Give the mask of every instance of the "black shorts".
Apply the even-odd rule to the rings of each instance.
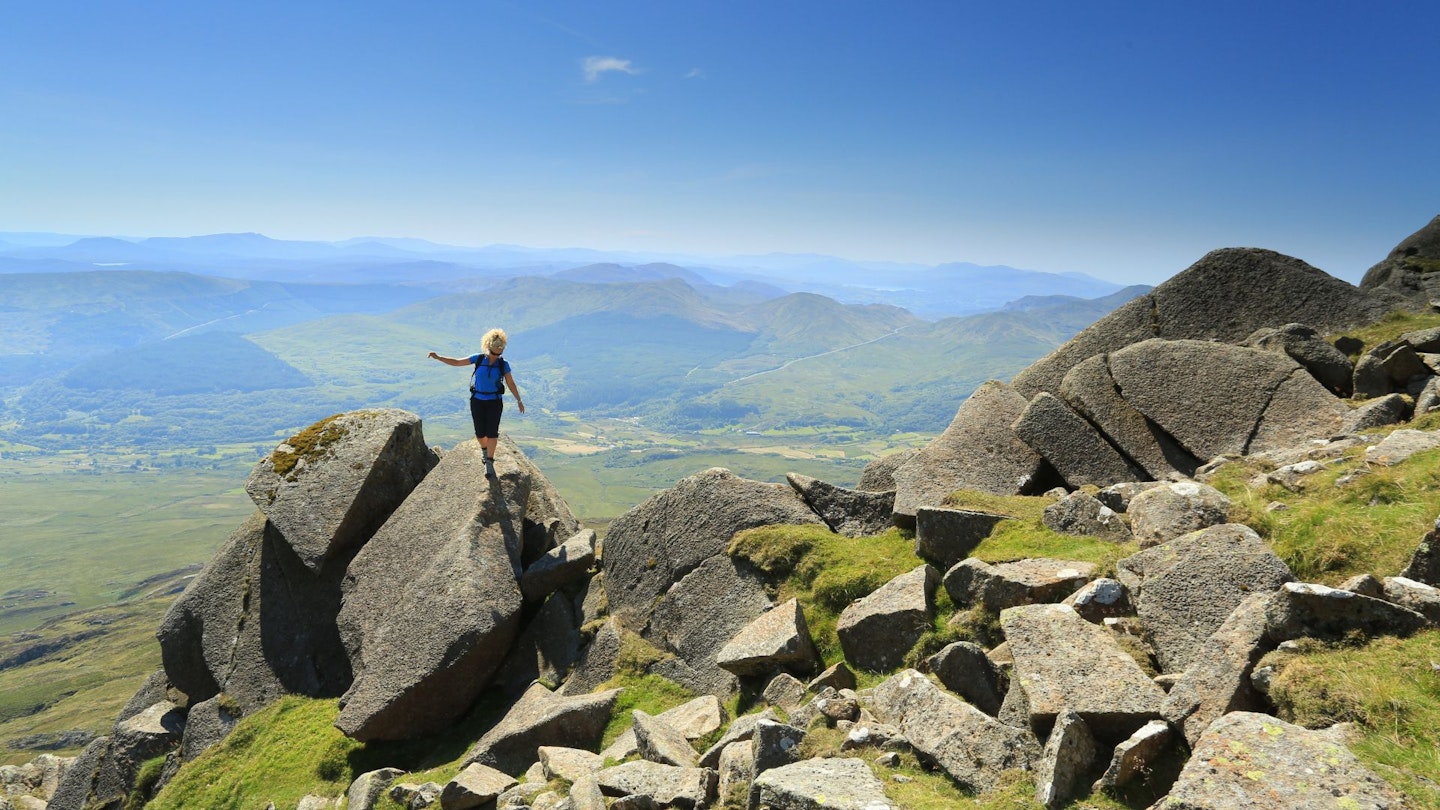
[[[503,399],[483,400],[470,397],[470,407],[475,434],[479,438],[498,438],[499,426],[503,410]]]

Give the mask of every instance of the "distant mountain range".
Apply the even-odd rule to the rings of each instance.
[[[601,251],[580,248],[539,249],[508,245],[462,247],[404,238],[363,237],[336,242],[279,240],[252,233],[134,239],[31,233],[0,233],[0,274],[92,271],[98,269],[180,271],[252,280],[330,284],[383,284],[422,287],[437,292],[482,288],[489,283],[519,276],[553,275],[570,280],[615,283],[679,278],[693,286],[708,285],[778,295],[790,292],[815,292],[845,303],[880,303],[903,307],[922,317],[933,318],[989,311],[1027,295],[1064,295],[1090,299],[1116,292],[1118,285],[1078,273],[1054,273],[961,263],[932,266],[886,262],[857,262],[823,255],[780,254],[709,257]]]
[[[743,281],[724,287],[679,266],[605,264],[576,267],[548,276],[526,275],[485,280],[470,292],[441,294],[438,285],[315,285],[124,269],[0,274],[0,440],[45,447],[149,444],[183,436],[190,442],[259,441],[338,411],[387,405],[432,415],[455,412],[464,374],[424,359],[427,351],[469,355],[485,328],[502,324],[512,335],[508,358],[516,365],[529,402],[553,411],[640,418],[662,430],[810,428],[830,424],[879,431],[935,431],[944,426],[958,403],[985,379],[1008,377],[1144,288],[1129,288],[1095,300],[1055,295],[1004,311],[929,321],[889,304],[845,304],[824,296]]]

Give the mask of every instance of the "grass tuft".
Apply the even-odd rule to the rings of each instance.
[[[1324,728],[1339,722],[1355,722],[1361,735],[1350,746],[1356,755],[1407,796],[1416,807],[1440,809],[1440,786],[1433,781],[1440,772],[1440,630],[1429,630],[1407,638],[1381,637],[1360,645],[1308,643],[1295,652],[1271,653],[1260,665],[1277,667],[1269,695],[1282,719],[1310,728]]]
[[[343,427],[334,423],[344,414],[335,414],[311,425],[286,440],[282,447],[289,446],[290,450],[283,450],[278,447],[271,453],[271,459],[275,473],[284,476],[293,471],[301,459],[318,456],[331,444],[343,437],[347,433]]]

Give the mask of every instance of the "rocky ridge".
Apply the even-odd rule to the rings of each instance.
[[[1437,444],[1429,432],[1402,446],[1364,432],[1411,418],[1436,378],[1440,334],[1412,333],[1374,349],[1350,367],[1349,388],[1373,403],[1352,409],[1335,357],[1312,338],[1370,322],[1415,295],[1411,277],[1378,274],[1357,289],[1287,256],[1249,249],[1219,251],[1108,317],[1015,379],[982,386],[929,448],[878,464],[863,480],[895,485],[881,498],[792,475],[788,486],[747,481],[717,468],[683,480],[615,521],[598,549],[552,486],[510,440],[501,441],[496,482],[479,475],[474,441],[443,452],[425,446],[417,417],[399,411],[361,411],[326,420],[291,439],[260,463],[246,488],[258,507],[174,605],[158,631],[165,662],[113,729],[72,762],[45,760],[5,772],[1,807],[120,808],[145,760],[164,754],[167,763],[155,791],[248,716],[287,694],[339,700],[339,729],[362,742],[423,737],[453,725],[488,688],[510,696],[498,722],[477,739],[448,784],[409,785],[398,770],[365,774],[348,791],[348,807],[369,807],[383,792],[406,806],[545,808],[663,807],[886,808],[897,756],[912,757],[975,793],[994,789],[1019,769],[1035,776],[1035,802],[1054,808],[1091,790],[1116,791],[1156,778],[1165,759],[1184,762],[1166,782],[1148,785],[1159,807],[1263,807],[1404,807],[1404,799],[1346,750],[1344,733],[1307,730],[1275,719],[1253,669],[1263,655],[1300,639],[1411,633],[1440,623],[1433,537],[1426,536],[1403,575],[1347,589],[1300,582],[1252,529],[1229,521],[1228,501],[1203,482],[1229,460],[1265,455],[1275,481],[1303,481],[1308,464],[1367,447],[1380,465]],[[915,567],[854,602],[839,618],[839,644],[848,663],[876,674],[870,689],[821,666],[802,607],[775,599],[773,579],[728,548],[737,531],[794,524],[861,537],[876,529],[877,503],[902,527],[917,527]],[[955,489],[1025,495],[1059,488],[1054,498],[1077,499],[1056,530],[1140,544],[1108,580],[1080,561],[1032,560],[992,566],[967,555],[1005,516],[950,516],[941,502]],[[607,687],[628,643],[653,649],[644,669],[708,700],[675,715],[635,713],[630,745],[598,750],[620,692]],[[943,650],[914,669],[902,665],[931,620],[940,588],[957,608],[991,610],[1005,643]],[[739,697],[770,713],[731,718],[721,704]],[[1218,774],[1211,752],[1241,749],[1247,760]],[[1131,651],[1137,642],[1156,671],[1148,673]],[[334,797],[310,797],[299,806],[336,806]]]

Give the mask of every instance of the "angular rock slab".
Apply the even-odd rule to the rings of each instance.
[[[973,643],[961,641],[950,644],[924,662],[924,667],[937,678],[945,687],[988,715],[994,716],[999,712],[1005,691],[1005,683],[1000,671],[986,654],[984,649]]]
[[[536,683],[514,704],[501,721],[487,732],[466,754],[464,764],[477,762],[511,775],[518,775],[539,761],[539,747],[544,746],[590,749],[598,744],[620,691],[616,689],[575,697],[556,695]]]
[[[1059,714],[1044,749],[1036,771],[1036,802],[1050,808],[1058,807],[1078,793],[1086,774],[1093,766],[1097,753],[1095,740],[1084,720],[1075,712],[1067,710]]]
[[[1094,787],[1096,791],[1122,788],[1149,770],[1170,743],[1173,733],[1169,725],[1164,720],[1152,720],[1115,748],[1109,765]]]
[[[596,533],[590,529],[583,529],[562,544],[548,551],[525,569],[520,581],[522,593],[527,601],[536,601],[566,586],[583,580],[586,573],[595,561]]]
[[[739,689],[735,675],[719,666],[716,658],[726,642],[772,607],[757,572],[747,563],[723,555],[709,558],[673,585],[655,605],[648,624],[641,635],[652,643],[676,654],[677,658],[662,663],[657,672],[697,693],[728,697]]]
[[[1317,584],[1289,582],[1276,591],[1266,605],[1266,633],[1277,643],[1304,637],[1338,640],[1354,630],[1369,636],[1384,635],[1407,635],[1426,626],[1428,621],[1423,614],[1386,601]]]
[[[990,380],[978,388],[960,407],[947,429],[894,473],[896,488],[895,517],[901,525],[913,526],[916,512],[920,507],[940,505],[946,496],[959,489],[973,489],[994,494],[1011,495],[1025,493],[1036,487],[1044,462],[1010,427],[1024,411],[1028,401],[1005,384]]]
[[[1380,442],[1365,451],[1364,458],[1367,463],[1385,466],[1393,466],[1404,461],[1418,453],[1440,448],[1440,432],[1400,429],[1391,433]]]
[[[649,797],[656,806],[694,810],[707,804],[715,794],[718,776],[713,770],[701,768],[683,768],[639,760],[603,769],[594,776],[604,795],[616,797],[635,796]]]
[[[340,414],[313,425],[284,442],[255,466],[245,484],[246,492],[282,534],[305,565],[313,571],[345,549],[363,544],[439,461],[434,451],[426,445],[418,415],[395,409],[373,409]]]
[[[698,754],[689,743],[684,734],[668,723],[639,710],[632,711],[634,733],[638,751],[643,759],[661,764],[690,768],[698,767]]]
[[[915,550],[917,555],[937,566],[939,570],[944,571],[966,558],[977,545],[989,536],[1000,522],[1013,519],[1007,516],[977,511],[936,507],[922,507],[915,513]]]
[[[1121,455],[1092,424],[1059,398],[1047,392],[1041,392],[1032,399],[1012,427],[1018,437],[1048,461],[1069,487],[1078,488],[1088,484],[1102,487],[1121,482],[1145,478],[1145,472]]]
[[[726,722],[728,714],[717,698],[711,695],[703,695],[690,701],[662,712],[656,719],[677,730],[689,741],[704,737],[721,728]],[[621,734],[613,743],[600,753],[601,757],[618,761],[640,752],[633,725]],[[702,763],[705,768],[715,765]]]
[[[1310,326],[1298,323],[1290,323],[1278,328],[1257,330],[1246,342],[1249,346],[1286,355],[1303,367],[1336,396],[1349,397],[1352,392],[1353,366],[1348,357],[1320,336],[1319,332]]]
[[[790,486],[749,481],[719,467],[678,481],[675,486],[656,495],[615,519],[608,528],[602,561],[610,609],[626,626],[640,633],[649,620],[656,599],[707,559],[724,555],[734,534],[745,529],[778,524],[823,525],[822,521]]]
[[[1091,562],[1037,558],[992,564],[973,558],[962,561],[945,573],[943,582],[946,590],[956,605],[981,605],[994,612],[1024,604],[1059,602],[1089,581],[1097,566]]]
[[[1128,513],[1133,534],[1143,547],[1156,545],[1197,530],[1227,522],[1231,502],[1223,493],[1205,484],[1192,481],[1181,481],[1149,489],[1136,495],[1130,502]]]
[[[794,672],[811,673],[820,661],[797,599],[792,599],[763,614],[737,633],[717,654],[717,665],[739,676],[761,675],[781,669]]]
[[[1145,471],[1146,477],[1161,480],[1191,476],[1202,463],[1152,421],[1124,399],[1111,375],[1108,354],[1100,354],[1083,361],[1066,373],[1059,388],[1062,399],[1092,424],[1125,456]]]
[[[1256,663],[1275,646],[1266,635],[1266,607],[1273,594],[1257,593],[1248,596],[1204,643],[1192,664],[1169,691],[1161,708],[1162,717],[1184,733],[1188,743],[1193,746],[1208,725],[1221,715],[1234,711],[1260,711],[1266,708],[1266,701],[1253,687],[1250,676]]]
[[[890,810],[892,806],[884,793],[883,784],[862,760],[850,758],[816,758],[768,770],[754,779],[760,806],[783,810]]]
[[[1327,733],[1311,731],[1264,714],[1235,711],[1216,720],[1201,737],[1163,806],[1169,810],[1230,810],[1241,807],[1263,810],[1319,810],[1323,808],[1355,808],[1359,810],[1397,810],[1406,804],[1395,791]]]
[[[344,696],[336,725],[349,736],[362,740],[407,738],[441,730],[459,718],[491,680],[519,630],[522,599],[516,577],[521,565],[527,507],[540,475],[507,437],[497,447],[497,480],[486,479],[479,442],[467,441],[450,451],[352,561],[346,575],[338,624],[356,679]]]
[[[1190,454],[1203,459],[1295,445],[1294,437],[1325,437],[1336,433],[1349,409],[1289,358],[1258,350],[1201,341],[1156,339],[1142,342],[1110,354],[1110,371],[1126,400],[1180,443]],[[1274,436],[1262,442],[1257,433],[1272,410],[1276,413],[1267,421]],[[1285,415],[1283,428],[1278,414]]]
[[[847,661],[856,666],[876,672],[895,668],[928,628],[932,613],[933,595],[940,579],[938,572],[929,565],[923,565],[893,579],[869,595],[847,606],[837,621],[836,631]]]
[[[858,537],[882,533],[891,527],[895,493],[891,491],[876,492],[846,489],[796,473],[787,473],[787,481],[834,532],[849,537]]]
[[[1242,524],[1223,524],[1193,532],[1119,561],[1116,569],[1136,600],[1137,612],[1163,672],[1181,672],[1194,663],[1201,647],[1249,594],[1270,593],[1295,578],[1288,567],[1251,528]]]
[[[517,784],[516,779],[507,774],[478,763],[467,764],[453,779],[444,786],[439,800],[444,810],[472,810],[493,802],[497,797]]]
[[[1080,715],[1098,737],[1122,740],[1151,719],[1157,719],[1165,694],[1120,647],[1110,631],[1081,619],[1073,609],[1063,605],[1032,605],[1008,609],[1001,614],[1001,624],[1014,660],[1010,692],[1020,689],[1028,709],[1029,725],[1039,730],[1049,729],[1060,712],[1069,709]]]
[[[257,511],[230,535],[215,556],[170,607],[157,630],[165,672],[170,682],[197,704],[226,691],[247,715],[288,693],[324,698],[338,696],[351,686],[351,667],[337,627],[344,567],[336,564],[317,573],[306,567],[262,512]]]
[[[978,792],[983,792],[995,786],[1004,771],[1017,768],[1029,770],[1040,760],[1040,744],[1028,730],[1005,725],[943,691],[917,670],[904,670],[874,688],[871,700],[872,709],[882,721],[895,725],[917,750],[934,761],[956,781]]]

